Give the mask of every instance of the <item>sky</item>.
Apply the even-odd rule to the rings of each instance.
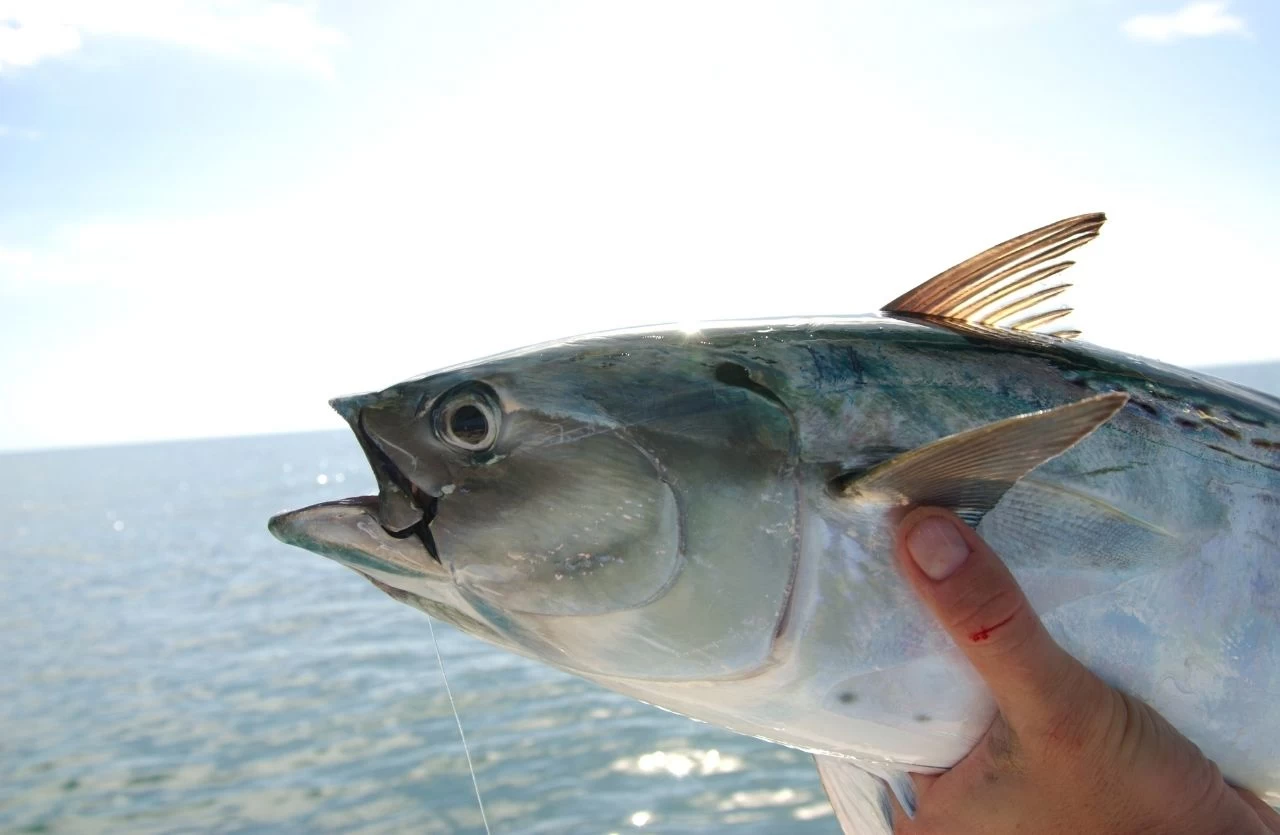
[[[1106,210],[1109,224],[1070,272],[1073,323],[1092,342],[1187,366],[1280,359],[1274,317],[1280,295],[1280,5],[1271,0],[1188,3],[1176,0],[844,0],[840,2],[277,2],[241,0],[0,0],[0,450],[341,427],[325,401],[501,350],[587,331],[664,322],[870,312],[950,264],[1017,233],[1083,211]]]

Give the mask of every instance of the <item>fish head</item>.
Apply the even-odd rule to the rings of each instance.
[[[714,483],[725,460],[748,454],[749,468],[773,467],[760,481],[767,488],[778,469],[771,462],[789,450],[790,425],[774,404],[739,388],[728,398],[712,364],[695,361],[675,363],[640,346],[568,345],[460,367],[402,383],[380,392],[337,399],[332,403],[351,426],[375,474],[379,495],[326,503],[275,517],[269,527],[283,541],[326,555],[363,574],[394,597],[435,614],[477,636],[582,675],[652,672],[681,656],[683,623],[655,605],[678,586],[688,564],[689,505],[682,496],[700,477]],[[762,404],[768,419],[763,430],[750,413]],[[752,445],[763,455],[749,459]],[[647,642],[626,640],[643,633]]]

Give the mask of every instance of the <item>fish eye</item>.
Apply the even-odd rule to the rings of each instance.
[[[469,386],[464,389],[453,391],[440,398],[435,409],[434,423],[437,434],[444,442],[458,449],[470,452],[482,452],[491,448],[497,440],[500,412],[496,404],[496,399],[488,391],[477,386]]]

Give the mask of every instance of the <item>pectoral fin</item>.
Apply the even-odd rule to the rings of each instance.
[[[888,786],[877,777],[852,762],[831,757],[815,755],[815,760],[822,784],[844,835],[893,835],[891,794]]]
[[[871,498],[897,505],[929,505],[947,507],[975,526],[1012,485],[1027,473],[1072,447],[1110,419],[1129,399],[1125,392],[1112,392],[1064,406],[1010,418],[953,435],[898,456],[857,477],[836,482],[836,489],[849,498]]]

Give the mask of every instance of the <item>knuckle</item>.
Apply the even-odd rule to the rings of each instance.
[[[1140,753],[1148,749],[1153,734],[1152,717],[1146,706],[1122,693],[1117,692],[1108,700],[1109,718],[1105,725],[1106,750],[1109,756],[1119,759],[1126,765],[1132,764]]]

